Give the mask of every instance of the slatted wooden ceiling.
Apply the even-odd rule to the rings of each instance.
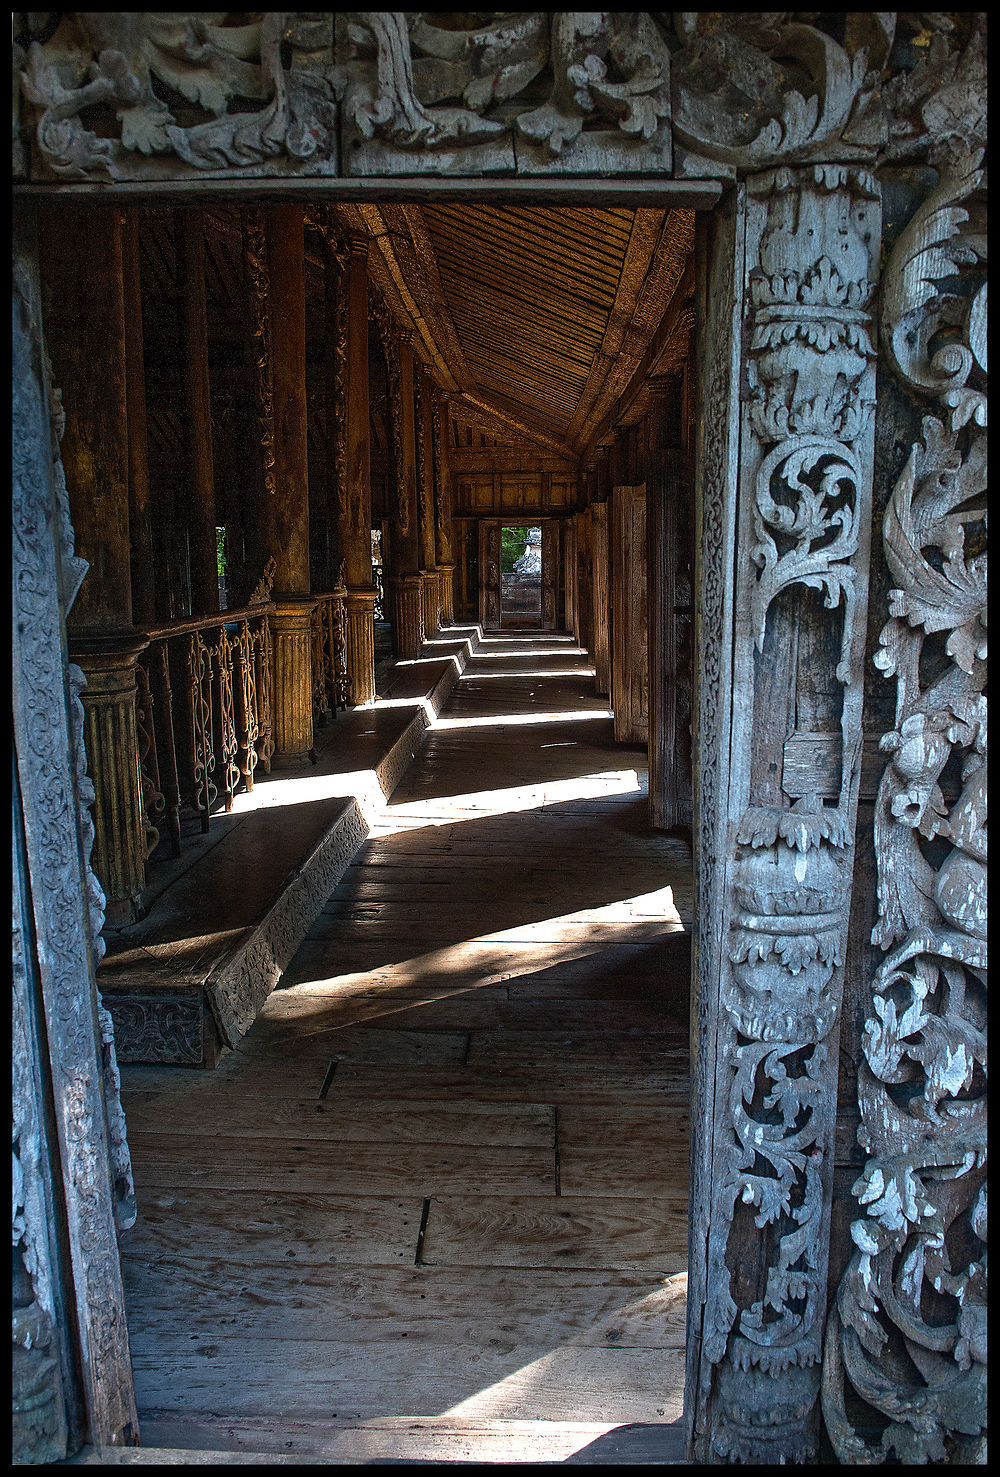
[[[624,265],[634,214],[626,209],[548,210],[537,208],[425,205],[422,212],[438,263],[443,290],[470,371],[478,387],[498,403],[521,415],[549,422],[547,429],[566,435],[605,332]]]

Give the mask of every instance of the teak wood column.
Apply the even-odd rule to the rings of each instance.
[[[129,473],[129,523],[132,608],[134,619],[143,623],[156,621],[151,497],[148,469],[148,449],[140,259],[139,218],[135,209],[124,213],[122,231],[124,310]]]
[[[575,517],[577,566],[576,585],[578,640],[583,649],[592,652],[593,646],[593,590],[591,552],[591,525],[589,508],[578,513]]]
[[[189,558],[193,615],[201,615],[219,610],[218,570],[208,350],[207,315],[204,262],[204,221],[201,211],[181,210],[177,222],[177,250],[182,316],[187,422],[188,468],[188,506]]]
[[[395,553],[392,586],[393,625],[397,657],[406,661],[417,658],[423,640],[422,597],[423,580],[420,571],[420,551],[417,505],[413,350],[409,333],[399,335],[399,407],[396,419],[400,440],[397,458],[397,480],[395,516],[392,530]]]
[[[656,456],[656,473],[647,483],[649,728],[649,823],[657,829],[669,829],[681,822],[679,778],[678,687],[680,679],[676,603],[678,500],[686,494],[683,450],[660,448]]]
[[[593,652],[595,664],[595,692],[600,695],[610,694],[610,589],[608,527],[608,502],[602,501],[593,504],[590,510],[593,640]]]
[[[418,516],[421,571],[423,583],[423,612],[425,637],[436,635],[440,628],[440,603],[435,522],[433,446],[433,422],[430,386],[424,371],[420,369],[416,376],[415,390],[416,396],[417,440],[419,453],[418,480]]]
[[[122,219],[118,209],[65,204],[40,212],[40,243],[46,295],[44,324],[56,389],[61,390],[65,424],[61,447],[77,553],[90,566],[74,603],[70,625],[70,654],[88,679],[82,694],[88,769],[95,787],[92,867],[106,895],[106,924],[119,927],[139,917],[147,849],[142,809],[136,719],[136,659],[147,640],[132,624],[129,496],[130,474],[122,236]]]
[[[342,461],[346,476],[346,489],[339,490],[338,531],[348,593],[346,601],[346,657],[349,701],[356,705],[372,702],[375,696],[374,608],[376,592],[373,585],[371,546],[371,464],[368,339],[368,236],[352,233],[349,238],[349,255],[346,271],[347,310],[346,391],[344,422],[345,449]]]
[[[612,600],[613,610],[611,690],[615,738],[617,742],[647,744],[648,731],[647,573],[646,568],[646,503],[645,486],[615,486],[612,501]]]
[[[304,228],[302,206],[284,203],[266,208],[270,330],[273,383],[274,448],[274,494],[265,501],[265,546],[275,558],[273,636],[273,711],[274,741],[273,766],[288,767],[305,763],[313,745],[310,615],[316,601],[309,595],[309,511],[305,361]]]
[[[447,396],[435,392],[432,409],[434,468],[434,499],[437,564],[439,576],[439,604],[442,624],[454,624],[454,575],[456,566],[453,551],[453,502],[449,455],[450,449],[450,415]]]

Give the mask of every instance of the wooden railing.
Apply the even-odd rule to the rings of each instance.
[[[181,620],[146,629],[150,643],[138,661],[137,717],[142,793],[149,854],[155,849],[165,825],[174,857],[181,855],[182,816],[198,818],[201,832],[208,832],[213,809],[231,810],[234,796],[241,789],[252,791],[256,770],[269,771],[272,751],[272,657],[269,618],[275,606],[267,602],[198,619]]]
[[[311,615],[313,695],[313,713],[315,721],[322,723],[348,705],[348,692],[346,660],[345,600],[346,590],[342,588],[316,596],[317,604]]]

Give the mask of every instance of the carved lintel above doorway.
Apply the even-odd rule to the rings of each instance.
[[[202,13],[27,13],[15,16],[15,175],[35,181],[158,182],[203,179],[315,179],[416,176],[531,176],[727,178],[780,163],[871,161],[899,146],[898,81],[920,63],[928,40],[956,25],[946,13],[849,12],[838,13],[634,12],[381,12],[212,14]]]

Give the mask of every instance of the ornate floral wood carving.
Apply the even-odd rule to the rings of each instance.
[[[395,492],[396,521],[400,535],[405,536],[410,532],[410,512],[406,489],[405,460],[403,434],[403,414],[399,346],[399,331],[391,312],[381,294],[370,284],[369,291],[370,310],[379,335],[387,368],[389,410],[392,432],[392,446]]]
[[[743,493],[736,551],[737,597],[729,812],[736,836],[723,912],[728,921],[718,1019],[714,1193],[708,1231],[709,1278],[703,1327],[704,1357],[714,1367],[708,1459],[807,1460],[817,1451],[819,1376],[825,1315],[839,1007],[842,993],[861,736],[862,656],[870,510],[875,358],[870,336],[871,299],[880,237],[878,189],[870,173],[847,165],[776,169],[748,179],[746,283],[750,321],[744,362],[746,406],[740,460]],[[819,739],[837,763],[806,777],[789,758],[802,728]],[[796,653],[787,659],[791,631],[803,633]],[[816,589],[823,603],[802,598]]]
[[[254,338],[256,349],[255,361],[257,374],[257,415],[259,427],[262,472],[265,491],[269,496],[275,496],[275,475],[272,361],[269,305],[269,278],[265,230],[261,210],[248,208],[241,213],[244,254],[247,269]]]
[[[263,12],[244,24],[220,14],[66,12],[50,39],[30,42],[21,78],[24,95],[36,112],[34,136],[42,165],[60,178],[161,179],[182,172],[227,172],[240,169],[282,174],[321,161],[331,173],[336,167],[335,112],[328,67],[315,67],[314,57],[330,58],[330,17],[303,13]]]
[[[911,392],[932,405],[892,491],[881,530],[885,557],[894,585],[875,663],[896,685],[895,727],[880,742],[888,758],[878,792],[874,822],[879,916],[871,940],[887,954],[875,975],[858,1076],[861,1145],[869,1157],[853,1191],[862,1212],[850,1229],[856,1247],[839,1286],[828,1329],[824,1376],[824,1415],[835,1450],[843,1463],[978,1463],[986,1460],[986,788],[987,766],[986,633],[986,509],[985,60],[980,37],[952,54],[942,37],[896,95],[905,125],[900,138],[933,140],[929,157],[939,180],[900,236],[886,268],[882,306],[884,356]]]
[[[576,159],[576,168],[592,167],[600,152],[613,150],[618,169],[670,168],[670,51],[653,14],[637,12],[541,13],[497,13],[474,27],[456,30],[441,24],[437,13],[364,13],[346,13],[338,25],[338,76],[345,118],[362,140],[375,140],[384,149],[360,150],[361,160],[348,158],[351,170],[375,171],[387,147],[411,153],[449,150],[460,162],[462,149],[477,144],[476,168],[544,168]],[[540,76],[545,79],[545,100],[518,102],[519,95]]]
[[[115,1230],[135,1217],[112,1037],[93,981],[105,900],[88,864],[92,841],[79,694],[82,675],[66,668],[63,621],[87,567],[75,554],[57,447],[62,423],[43,356],[38,285],[29,266],[30,255],[18,249],[15,257],[13,445],[14,737],[25,865],[23,917],[30,908],[30,932],[15,919],[30,947],[21,948],[22,1028],[35,1038],[34,1069],[14,1082],[30,1099],[14,1105],[20,1200],[15,1204],[14,1246],[31,1287],[15,1284],[15,1356],[26,1373],[21,1431],[35,1462],[56,1435],[61,1416],[44,1414],[56,1373],[44,1370],[46,1347],[56,1353],[55,1320],[61,1322],[67,1342],[78,1341],[78,1368],[95,1443],[135,1440],[135,1413]],[[35,1217],[47,1194],[38,1177],[50,1175],[48,1194],[60,1196],[73,1283],[63,1293],[75,1301],[75,1317],[51,1298],[52,1259],[42,1240],[50,1237],[56,1211],[50,1202],[43,1221]],[[51,1126],[40,1139],[44,1103],[40,1074],[51,1078]],[[40,1403],[31,1405],[31,1383]]]

